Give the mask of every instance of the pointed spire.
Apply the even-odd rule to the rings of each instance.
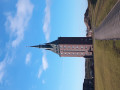
[[[28,46],[26,47],[31,47],[40,48],[47,49],[48,50],[52,48],[51,45],[45,45],[47,44],[43,45],[38,45],[32,46]]]
[[[40,45],[37,45],[33,46],[28,46],[26,47],[31,47],[40,48]]]

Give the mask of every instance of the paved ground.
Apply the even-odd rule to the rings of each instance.
[[[116,39],[120,39],[120,0],[118,0],[118,2],[111,11],[108,15],[104,20],[100,26],[95,30],[94,35],[95,39],[102,40]]]

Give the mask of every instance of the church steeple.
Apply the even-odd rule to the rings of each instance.
[[[57,41],[53,41],[53,42],[42,44],[44,45],[40,45],[30,46],[28,47],[33,47],[42,49],[49,50],[55,53],[59,54],[59,48],[57,43],[55,42]]]
[[[50,45],[44,44],[46,45],[40,45],[30,46],[28,47],[32,47],[39,48],[48,50],[52,49],[51,45]]]
[[[92,38],[90,37],[60,37],[56,40],[48,43],[42,44],[44,45],[39,45],[31,46],[29,47],[33,47],[42,49],[49,50],[57,54],[62,57],[83,57],[87,58],[93,56],[93,51]]]

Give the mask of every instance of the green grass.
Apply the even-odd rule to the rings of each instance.
[[[120,90],[120,40],[118,41],[109,40],[107,41],[102,41],[96,40],[94,44],[94,58],[95,62],[94,60],[95,66],[95,90]]]
[[[118,0],[95,0],[97,1],[95,5],[94,5],[89,1],[91,0],[88,0],[88,2],[89,6],[88,4],[89,10],[89,14],[91,22],[91,23],[93,26],[94,27],[98,27],[105,17],[109,12]]]
[[[108,41],[104,40],[103,41],[97,40],[95,40],[94,43],[94,55],[95,71],[95,90],[120,90],[120,40],[112,41],[114,40],[106,40]],[[97,0],[96,4],[93,4],[89,1],[91,0],[88,0],[89,14],[89,15],[91,22],[92,28],[97,28],[101,23],[107,15],[118,0]]]

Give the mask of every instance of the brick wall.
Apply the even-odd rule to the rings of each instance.
[[[60,51],[59,55],[62,57],[79,57],[92,56],[92,52],[93,48],[92,50],[93,46],[91,45],[83,44],[85,45],[77,44],[59,44]]]

